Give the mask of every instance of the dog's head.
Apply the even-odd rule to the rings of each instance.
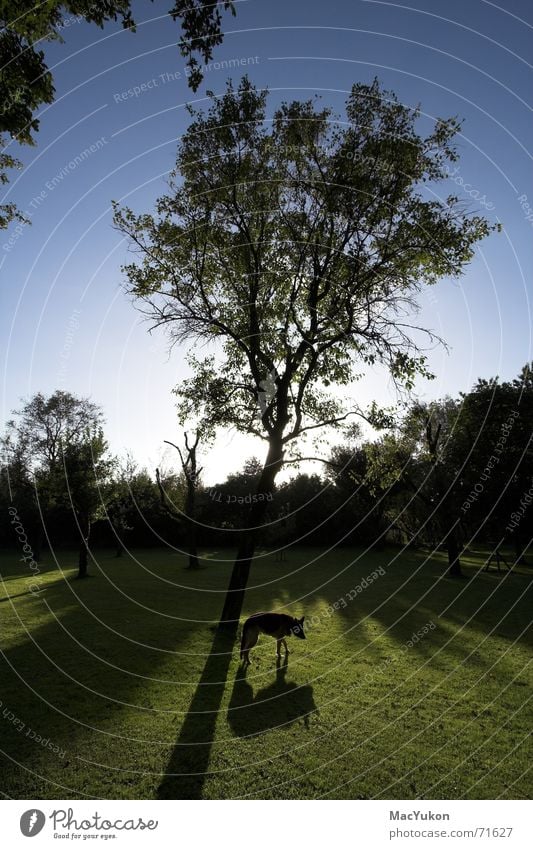
[[[291,629],[291,633],[295,636],[300,639],[306,639],[303,627],[305,616],[300,619],[294,618],[292,621]]]

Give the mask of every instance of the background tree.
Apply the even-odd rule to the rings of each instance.
[[[100,426],[93,425],[86,428],[81,439],[62,445],[63,474],[59,476],[55,488],[56,492],[73,511],[80,537],[80,543],[78,563],[78,578],[85,578],[88,574],[89,543],[92,526],[96,519],[105,515],[107,502],[114,496],[111,478],[115,462],[108,454],[108,446]],[[57,467],[56,476],[61,471]]]
[[[449,576],[462,577],[460,561],[460,507],[463,483],[462,474],[466,461],[455,439],[455,427],[459,413],[457,403],[449,398],[428,404],[414,404],[403,426],[404,432],[412,435],[414,442],[412,461],[405,471],[411,475],[414,463],[417,469],[416,495],[424,504],[427,518],[425,523],[435,528],[434,534],[439,545],[444,544],[448,555]]]
[[[139,252],[139,261],[125,266],[130,291],[157,326],[165,326],[173,342],[214,343],[202,359],[189,356],[192,375],[180,388],[185,405],[206,407],[214,423],[265,439],[268,446],[257,493],[273,492],[275,479],[293,442],[326,426],[341,426],[350,416],[363,413],[357,403],[331,389],[352,385],[362,365],[380,363],[404,386],[411,387],[417,374],[427,374],[420,329],[410,324],[418,291],[444,277],[459,276],[473,254],[473,246],[492,229],[482,217],[466,213],[453,196],[441,202],[425,194],[426,184],[446,178],[445,164],[458,158],[453,142],[460,125],[456,119],[438,120],[426,137],[418,132],[419,111],[402,105],[393,93],[384,91],[377,80],[370,85],[354,84],[346,106],[346,122],[337,122],[331,112],[314,101],[283,103],[266,122],[266,92],[258,92],[245,77],[237,92],[231,84],[206,112],[191,111],[192,121],[179,146],[176,170],[170,180],[170,192],[158,200],[156,216],[116,208],[115,223]],[[222,614],[222,621],[238,621],[259,525],[267,507],[259,501],[249,511]]]
[[[185,546],[188,551],[188,568],[197,568],[198,564],[196,548],[195,529],[193,531],[193,538],[190,534],[191,528],[186,514],[189,485],[182,470],[178,473],[161,471],[160,468],[156,468],[156,483],[160,501],[160,507],[163,512],[171,521],[173,527],[172,536],[175,541],[177,531],[178,543]],[[195,505],[189,505],[192,510]],[[194,560],[196,551],[196,562]]]
[[[107,448],[102,433],[103,416],[101,409],[90,401],[60,390],[47,397],[39,392],[14,414],[15,418],[8,422],[3,440],[4,453],[13,487],[27,491],[31,481],[33,513],[40,518],[36,524],[35,552],[40,552],[47,532],[46,523],[54,512],[72,508],[82,534],[82,549],[80,553],[81,572],[83,569],[83,553],[94,516],[95,483],[92,479],[96,469],[101,473]],[[68,480],[69,471],[71,480],[69,485]]]
[[[1,515],[5,517],[10,507],[15,507],[24,525],[28,537],[31,541],[34,561],[39,561],[41,557],[41,549],[44,536],[37,502],[35,496],[34,484],[26,445],[23,439],[17,439],[8,424],[6,432],[0,441],[2,452],[2,464],[0,474],[0,507]],[[1,542],[7,546],[11,546],[13,542],[11,530],[6,523],[2,523],[2,529],[0,536]]]
[[[456,453],[465,457],[461,511],[462,519],[470,537],[491,540],[496,546],[506,539],[513,542],[518,563],[523,561],[522,551],[530,542],[527,519],[516,523],[510,518],[533,483],[533,382],[531,376],[531,366],[526,365],[516,379],[502,382],[497,378],[478,380],[470,392],[460,394],[460,413],[454,441]]]
[[[0,184],[8,182],[7,169],[20,167],[18,160],[5,152],[5,135],[21,144],[34,144],[33,134],[38,130],[39,122],[35,115],[41,105],[53,103],[55,93],[52,76],[47,66],[44,52],[41,48],[46,41],[61,40],[67,19],[75,16],[102,27],[109,21],[120,20],[125,28],[135,31],[136,26],[129,0],[50,0],[44,3],[35,3],[30,0],[20,0],[15,4],[10,0],[0,0],[0,149]],[[168,15],[181,24],[182,38],[179,44],[181,53],[187,60],[189,86],[196,91],[203,78],[201,59],[207,63],[211,60],[214,47],[222,43],[222,10],[229,10],[235,15],[234,4],[228,0],[219,4],[202,0],[176,0]],[[15,218],[26,220],[13,203],[0,205],[0,228],[6,227]]]
[[[263,465],[255,456],[245,460],[241,469],[229,474],[224,481],[216,484],[207,491],[208,499],[211,505],[210,515],[215,525],[225,528],[229,533],[225,536],[231,546],[237,542],[237,534],[245,522],[253,496],[256,492]],[[267,498],[271,503],[273,499],[273,492]]]
[[[391,487],[385,494],[387,520],[400,530],[404,541],[427,542],[432,548],[446,545],[451,575],[460,575],[460,550],[463,544],[485,543],[496,549],[505,542],[513,542],[517,562],[524,562],[522,553],[530,542],[529,523],[511,519],[533,482],[533,394],[530,368],[526,366],[515,380],[501,383],[497,378],[479,379],[470,391],[461,393],[457,399],[446,398],[425,404],[414,404],[396,430],[368,446],[371,458],[370,478],[377,482],[378,489]]]
[[[273,541],[278,539],[281,544],[307,544],[316,545],[324,544],[333,545],[339,532],[338,519],[338,503],[332,486],[317,474],[300,473],[290,480],[278,486],[276,505],[280,508],[272,527]]]
[[[165,442],[175,448],[179,455],[182,472],[185,482],[186,492],[184,509],[181,515],[186,528],[188,555],[188,569],[199,569],[197,542],[197,494],[199,487],[202,468],[198,464],[197,451],[201,432],[197,430],[193,439],[184,431],[184,449],[166,439]],[[166,503],[166,495],[163,491],[158,471],[157,478],[161,491],[163,503]]]
[[[157,484],[146,469],[138,469],[133,461],[127,460],[119,469],[113,483],[113,497],[107,508],[108,520],[113,529],[113,542],[117,544],[117,550],[122,549],[125,534],[132,546],[159,545],[170,537],[174,542],[176,524],[162,508]],[[183,496],[183,488],[181,480],[165,477],[165,488],[174,503],[181,503]],[[118,517],[116,507],[118,503]]]
[[[345,543],[349,542],[382,545],[388,526],[386,518],[386,496],[390,494],[390,485],[384,472],[382,458],[380,453],[380,469],[379,474],[374,475],[373,457],[374,443],[364,442],[357,446],[351,447],[347,445],[334,448],[330,456],[330,463],[326,468],[326,475],[331,482],[338,497],[339,537]]]
[[[129,523],[133,505],[132,500],[132,486],[137,473],[137,468],[133,458],[129,453],[123,461],[117,461],[114,477],[112,483],[112,491],[107,504],[107,517],[116,540],[116,557],[122,557],[124,552],[125,537],[133,530],[133,525]]]

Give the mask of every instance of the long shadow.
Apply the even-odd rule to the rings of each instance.
[[[34,593],[30,590],[28,590],[28,591],[7,596],[4,598],[0,599],[0,603],[3,603],[11,601],[13,599],[28,595],[33,595]]]
[[[394,561],[395,550],[383,552],[381,563],[385,568],[385,575],[377,578],[351,601],[346,593],[347,588],[357,587],[363,578],[374,570],[379,563],[374,557],[364,558],[344,573],[341,578],[324,584],[316,594],[330,605],[338,604],[339,598],[344,598],[346,603],[337,607],[333,615],[342,617],[346,626],[345,637],[354,644],[358,643],[361,631],[357,623],[368,617],[381,625],[399,644],[403,644],[431,618],[438,626],[431,634],[431,639],[419,641],[413,648],[421,654],[432,653],[437,644],[448,643],[447,652],[465,653],[460,639],[449,644],[450,633],[438,627],[440,621],[447,621],[458,629],[467,621],[470,628],[486,632],[496,625],[498,635],[513,642],[520,636],[520,642],[533,646],[533,629],[526,630],[531,618],[531,601],[533,597],[533,588],[530,575],[516,571],[512,573],[484,573],[479,571],[479,565],[463,564],[470,581],[460,582],[446,577],[444,561],[432,559],[425,563],[423,553],[407,555],[403,560]],[[322,633],[328,628],[329,616],[320,618],[319,629]]]
[[[0,675],[2,682],[0,721],[0,770],[2,789],[14,798],[54,798],[61,794],[76,799],[83,792],[116,798],[118,791],[132,793],[130,785],[120,785],[112,766],[108,769],[87,762],[82,776],[77,766],[77,759],[87,757],[88,746],[93,743],[104,761],[102,741],[108,740],[107,756],[111,766],[122,740],[115,734],[103,737],[108,731],[114,732],[113,717],[119,727],[125,712],[134,714],[140,736],[150,731],[143,722],[146,704],[140,694],[144,676],[157,678],[159,665],[164,666],[166,656],[150,646],[166,647],[179,655],[181,644],[186,644],[192,631],[177,620],[165,624],[165,638],[161,639],[161,627],[153,624],[154,616],[140,616],[128,627],[128,621],[137,608],[99,580],[76,582],[76,596],[72,592],[70,580],[59,580],[43,586],[42,595],[32,601],[30,592],[13,594],[17,611],[12,616],[8,604],[2,610],[2,628],[0,632]],[[156,588],[154,604],[170,614],[180,603],[185,591]],[[159,698],[171,704],[170,694],[176,686],[169,682],[157,684]],[[136,769],[136,746],[132,742],[128,758],[132,768]],[[34,733],[51,742],[49,748],[34,741]],[[66,753],[60,756],[52,746]],[[111,632],[106,621],[117,630]],[[145,599],[148,591],[143,585]]]
[[[204,669],[165,772],[165,776],[158,789],[157,797],[161,799],[201,799],[206,778],[218,715],[225,688],[237,631],[237,622],[232,626],[217,630]]]
[[[242,737],[251,737],[272,729],[277,729],[302,719],[308,729],[310,714],[318,712],[313,696],[313,688],[309,685],[300,686],[293,682],[287,682],[288,656],[283,659],[277,659],[275,681],[257,692],[255,696],[251,685],[246,679],[246,667],[240,667],[236,675],[227,715],[228,723],[236,735]]]
[[[23,579],[32,577],[32,572],[25,565],[20,562],[20,555],[15,553],[0,551],[0,582],[7,583],[10,581]],[[45,562],[39,560],[38,565],[39,570],[37,575],[41,576],[51,572],[56,572],[57,568],[55,564],[49,560]]]

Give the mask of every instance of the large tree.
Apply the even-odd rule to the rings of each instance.
[[[36,3],[31,0],[0,0],[0,148],[5,148],[4,133],[11,139],[23,144],[34,144],[33,133],[38,130],[39,121],[35,116],[39,107],[53,102],[55,93],[52,75],[47,66],[43,45],[52,40],[63,41],[63,35],[76,18],[103,27],[108,20],[121,21],[124,27],[133,31],[136,27],[130,0],[52,0]],[[182,38],[179,43],[180,51],[187,61],[187,77],[189,85],[196,91],[203,78],[201,61],[210,62],[214,47],[222,43],[222,11],[229,10],[235,15],[233,3],[228,0],[218,3],[207,0],[177,0],[167,14],[174,20],[181,22]],[[15,218],[26,220],[13,203],[0,205],[0,228],[5,228]],[[7,169],[18,167],[20,162],[4,151],[0,155],[0,184],[8,182]]]
[[[201,344],[202,356],[189,354],[191,376],[179,387],[184,406],[192,411],[204,405],[215,424],[260,437],[268,445],[257,494],[272,492],[277,475],[294,443],[327,427],[341,426],[362,411],[343,388],[353,384],[364,364],[383,364],[397,382],[411,387],[418,373],[427,374],[423,335],[435,338],[412,322],[420,290],[444,277],[458,277],[473,255],[474,245],[491,231],[486,219],[466,211],[454,196],[439,200],[433,186],[446,177],[446,165],[458,159],[454,141],[461,124],[454,118],[436,120],[428,135],[419,130],[420,111],[401,104],[394,93],[384,90],[379,83],[353,85],[342,121],[316,101],[284,103],[267,117],[267,95],[244,78],[236,91],[232,85],[204,111],[191,110],[192,122],[179,145],[176,169],[154,216],[116,207],[115,222],[139,254],[125,269],[130,291],[156,326],[165,327],[173,343]],[[266,511],[265,500],[251,504],[222,613],[222,622],[238,620],[254,550],[256,534]]]

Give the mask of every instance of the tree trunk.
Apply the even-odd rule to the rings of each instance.
[[[451,577],[464,577],[461,568],[459,553],[459,547],[457,541],[455,530],[451,530],[446,540],[449,568],[448,575]]]
[[[187,568],[193,570],[200,568],[196,547],[192,551],[189,546],[188,560],[188,564]]]
[[[196,493],[196,485],[195,480],[190,480],[187,477],[187,496],[185,508],[185,514],[187,519],[186,524],[187,543],[189,564],[187,568],[192,569],[198,569],[199,567],[196,537],[195,509]]]
[[[265,500],[253,502],[250,508],[246,525],[243,531],[231,576],[218,628],[234,627],[239,620],[256,544],[259,527],[266,513],[269,501]],[[281,437],[270,441],[267,457],[256,490],[257,495],[262,494],[267,495],[273,491],[275,479],[283,463],[283,451]]]
[[[86,578],[88,575],[88,555],[89,547],[90,525],[90,521],[88,517],[83,517],[80,522],[80,526],[82,534],[82,538],[79,552],[78,571],[78,578]]]

